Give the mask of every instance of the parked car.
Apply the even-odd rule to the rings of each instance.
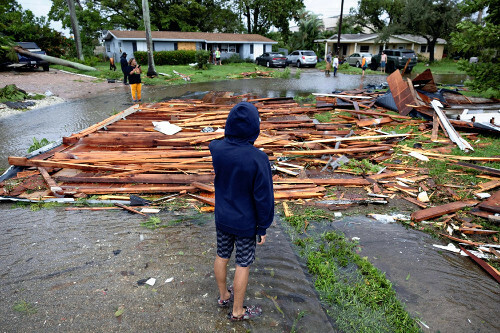
[[[361,67],[362,59],[363,55],[366,59],[366,63],[367,65],[370,64],[372,58],[372,54],[370,53],[354,53],[352,54],[346,58],[346,61],[349,65],[354,66],[359,68]]]
[[[408,73],[412,72],[413,67],[417,65],[418,58],[413,50],[403,49],[387,49],[382,51],[387,55],[386,70],[387,73],[391,73],[397,69],[403,69],[410,58],[407,68],[405,72]],[[370,69],[375,70],[380,66],[381,53],[373,56],[370,65],[369,64]]]
[[[279,53],[271,52],[266,52],[255,59],[256,64],[268,67],[286,67],[286,57],[283,55]]]
[[[24,55],[18,53],[18,59],[19,65],[14,67],[32,68],[36,69],[37,68],[43,68],[44,71],[49,71],[49,64],[47,61],[32,57]],[[32,42],[17,42],[17,44],[28,51],[32,53],[46,55],[46,52],[41,50],[36,43]]]
[[[308,50],[297,50],[295,51],[294,51],[286,57],[286,63],[291,65],[295,65],[298,67],[314,67],[316,66],[318,57],[316,55],[314,51]]]

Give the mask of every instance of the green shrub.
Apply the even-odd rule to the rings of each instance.
[[[196,51],[192,50],[177,50],[175,51],[159,51],[153,52],[153,54],[155,65],[161,66],[164,65],[185,65],[196,62]],[[137,62],[137,63],[143,65],[148,63],[147,51],[137,51],[133,53]]]
[[[222,64],[237,63],[242,63],[246,62],[246,60],[241,58],[238,54],[232,54],[230,57],[222,60]]]
[[[196,68],[199,69],[205,70],[209,68],[209,66],[208,62],[210,58],[210,52],[208,51],[202,50],[198,50],[200,51],[196,51],[195,57],[196,63]]]
[[[40,140],[33,138],[33,143],[28,149],[28,153],[30,153],[39,149],[43,147],[52,143],[53,143],[53,141],[49,141],[45,138],[43,138]]]
[[[500,87],[500,64],[498,63],[488,62],[470,63],[466,60],[460,60],[458,63],[458,68],[467,72],[468,75],[474,77],[474,80],[470,81],[466,81],[465,84],[471,88],[476,91],[484,91],[488,90],[491,92],[491,96],[494,97],[499,95]]]

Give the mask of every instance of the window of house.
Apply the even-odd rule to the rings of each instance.
[[[110,43],[106,43],[106,51],[109,52],[110,52]]]
[[[369,51],[369,45],[361,45],[360,48],[360,52],[364,53],[368,53]]]
[[[252,44],[250,44],[250,54],[253,54],[254,52],[254,45]]]
[[[135,41],[132,42],[133,52],[136,52],[137,50],[137,42]]]
[[[220,52],[226,52],[227,54],[228,50],[228,44],[221,44]]]
[[[174,50],[178,50],[178,43],[176,42],[174,42]]]
[[[427,49],[427,45],[421,45],[420,47],[420,51],[421,53],[425,53],[428,52]]]
[[[229,44],[228,49],[229,52],[231,52],[235,53],[236,51],[236,45],[234,44]]]
[[[122,43],[120,42],[118,42],[118,46],[121,48],[122,47]]]

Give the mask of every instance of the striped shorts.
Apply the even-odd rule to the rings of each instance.
[[[255,259],[256,237],[242,237],[217,230],[217,255],[225,260],[230,258],[234,248],[235,243],[236,245],[236,250],[235,261],[237,266],[243,267],[247,267],[253,263]]]

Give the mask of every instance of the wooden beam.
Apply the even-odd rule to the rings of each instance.
[[[458,211],[466,207],[476,206],[479,202],[474,200],[470,200],[468,201],[458,201],[430,208],[425,209],[415,212],[411,214],[411,219],[416,222],[422,221],[427,219],[431,219],[440,216]]]

